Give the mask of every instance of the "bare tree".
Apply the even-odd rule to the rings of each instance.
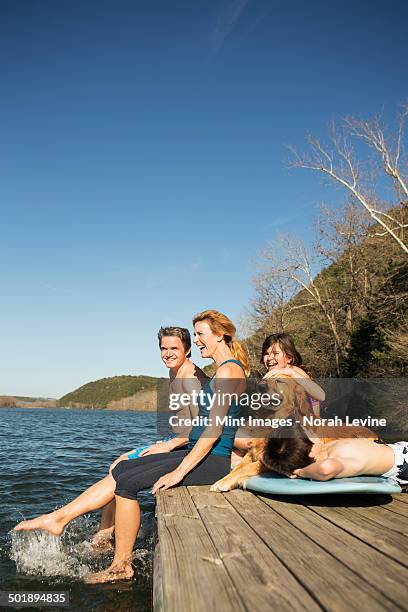
[[[370,225],[369,221],[360,208],[353,202],[347,202],[339,209],[334,210],[322,205],[316,223],[316,239],[314,245],[314,250],[320,257],[324,265],[332,264],[337,266],[337,275],[338,281],[336,299],[345,314],[346,348],[350,350],[352,330],[356,318],[363,313],[370,299],[375,283],[377,271],[371,264],[369,243],[366,238]]]
[[[406,216],[408,209],[408,165],[403,158],[404,152],[405,122],[408,115],[408,104],[405,104],[399,118],[397,134],[392,138],[387,138],[379,117],[369,121],[346,117],[339,128],[333,123],[329,127],[330,143],[327,147],[320,140],[309,134],[307,138],[310,148],[309,154],[300,155],[294,146],[289,147],[292,154],[291,166],[319,171],[344,188],[351,194],[355,201],[362,205],[373,221],[380,226],[377,236],[388,235],[397,243],[404,253],[408,254],[408,245],[405,240]],[[378,155],[382,172],[391,180],[397,198],[390,202],[383,202],[376,192],[375,186],[369,174],[363,171],[363,166],[356,158],[351,142],[354,137],[370,147]]]
[[[277,243],[265,248],[261,254],[264,269],[255,281],[257,292],[257,300],[256,305],[260,312],[267,312],[267,308],[271,309],[281,322],[281,329],[285,329],[285,322],[295,311],[315,309],[319,310],[322,315],[333,342],[337,374],[340,374],[340,360],[347,357],[347,343],[339,327],[338,302],[335,298],[335,291],[330,285],[330,281],[317,274],[317,264],[314,260],[314,256],[308,252],[305,246],[299,239],[289,236],[279,236]]]

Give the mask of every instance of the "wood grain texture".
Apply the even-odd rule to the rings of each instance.
[[[238,596],[224,565],[185,487],[178,487],[157,495],[157,530],[160,547],[160,555],[155,561],[161,565],[155,571],[162,579],[162,610],[169,612],[208,612],[208,610],[242,611],[246,609]]]
[[[314,599],[294,577],[253,529],[253,525],[249,525],[229,502],[227,497],[220,493],[210,492],[208,487],[188,487],[191,495],[198,510],[238,592],[251,612],[265,612],[265,610],[286,610],[291,612],[295,609],[321,610]],[[255,501],[255,496],[248,494]]]
[[[286,517],[284,512],[278,513],[261,499],[254,497],[248,492],[236,491],[229,494],[227,498],[252,527],[255,532],[262,537],[266,544],[294,575],[303,586],[316,597],[323,609],[338,610],[352,610],[359,612],[366,609],[375,610],[397,610],[401,609],[386,596],[364,580],[343,563],[306,534]]]
[[[380,591],[398,607],[407,598],[408,569],[353,536],[303,505],[285,502],[280,499],[268,498],[261,496],[262,501],[272,508],[299,530],[351,570],[363,581]],[[345,598],[345,604],[349,597],[354,598],[354,590],[350,587]]]
[[[157,545],[154,560],[154,582],[153,599],[155,612],[225,612],[314,611],[329,610],[335,612],[398,611],[407,609],[408,593],[408,500],[406,495],[350,496],[342,495],[320,496],[280,496],[256,495],[248,491],[236,490],[225,494],[209,492],[209,487],[179,487],[157,494]]]

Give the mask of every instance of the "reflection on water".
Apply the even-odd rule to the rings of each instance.
[[[155,501],[149,492],[141,492],[139,499],[143,513],[142,527],[134,553],[135,577],[134,581],[108,585],[86,585],[81,578],[90,571],[97,571],[108,566],[112,554],[96,555],[88,542],[97,529],[98,512],[79,518],[72,522],[60,539],[40,531],[9,533],[13,526],[24,518],[30,518],[61,506],[106,474],[109,465],[118,455],[141,444],[156,441],[156,414],[148,413],[74,410],[0,409],[0,463],[3,472],[0,511],[0,590],[37,590],[44,591],[57,590],[70,592],[71,610],[146,611],[151,609],[152,533]]]

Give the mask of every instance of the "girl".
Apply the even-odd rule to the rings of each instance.
[[[302,358],[296,348],[290,335],[284,332],[270,335],[264,340],[261,351],[261,363],[266,367],[268,371],[264,379],[271,377],[278,378],[279,374],[293,377],[297,383],[301,385],[305,390],[309,397],[315,416],[320,416],[320,409],[319,402],[325,400],[325,393],[323,389],[311,379],[307,373],[300,367],[302,364]]]
[[[260,361],[268,370],[263,379],[274,378],[279,378],[279,375],[291,376],[297,383],[303,387],[308,395],[315,416],[320,417],[320,407],[319,402],[325,400],[325,392],[320,386],[310,379],[309,375],[300,367],[302,360],[301,356],[297,350],[291,337],[289,334],[283,332],[269,335],[263,342]],[[236,467],[240,462],[250,446],[252,442],[251,432],[253,433],[250,428],[240,428],[237,433],[234,443],[234,448],[232,456],[232,467]]]
[[[188,450],[176,450],[171,453],[149,455],[143,458],[132,459],[118,463],[109,475],[91,487],[72,502],[55,512],[19,524],[15,529],[44,529],[55,535],[60,535],[68,523],[77,516],[104,506],[115,497],[116,503],[115,532],[115,554],[111,566],[104,571],[88,575],[88,583],[100,583],[128,579],[133,576],[132,553],[141,522],[140,509],[136,497],[138,491],[151,488],[153,494],[177,485],[197,485],[212,484],[229,472],[235,428],[217,425],[218,421],[227,415],[235,419],[239,414],[239,407],[235,402],[227,403],[235,394],[240,395],[244,391],[249,367],[247,355],[241,344],[234,339],[236,328],[227,316],[213,310],[207,310],[194,317],[194,341],[203,358],[210,358],[215,362],[216,374],[204,388],[211,402],[199,404],[199,416],[207,417],[209,424],[191,428]]]

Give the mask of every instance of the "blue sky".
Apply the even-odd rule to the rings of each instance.
[[[0,189],[1,220],[0,271],[2,292],[0,394],[59,396],[93,379],[120,374],[165,374],[157,349],[156,334],[160,324],[190,325],[192,315],[206,308],[218,308],[236,320],[243,312],[252,294],[251,279],[258,250],[280,231],[296,233],[311,240],[311,223],[319,201],[339,202],[339,194],[319,184],[319,178],[304,171],[286,169],[286,143],[302,144],[307,130],[322,136],[329,121],[350,114],[366,117],[380,111],[392,118],[407,97],[406,78],[408,5],[404,2],[350,2],[248,0],[130,1],[2,0],[0,7],[1,130],[0,149],[1,172]]]

